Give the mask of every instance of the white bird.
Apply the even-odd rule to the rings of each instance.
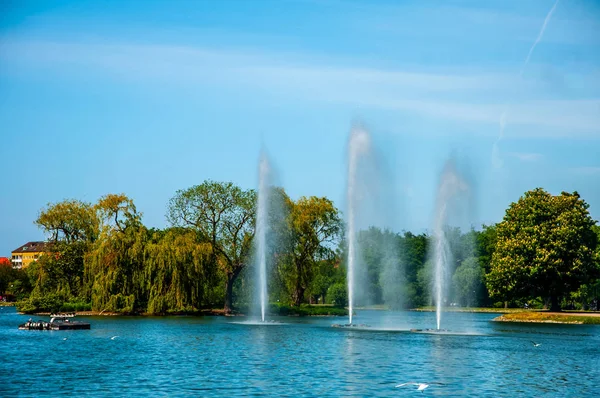
[[[537,343],[533,341],[530,342],[534,345],[532,346],[536,347],[541,346],[541,343]]]
[[[114,340],[120,336],[113,336],[112,335],[111,340]]]
[[[407,383],[403,383],[395,386],[396,388],[405,386],[409,385],[413,385],[418,386],[417,391],[421,391],[422,392],[426,389],[432,384],[441,385],[443,385],[443,383],[432,382],[428,383],[408,382]]]

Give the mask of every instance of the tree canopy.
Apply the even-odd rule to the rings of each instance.
[[[487,277],[487,285],[491,295],[503,299],[525,297],[545,296],[550,299],[552,310],[560,310],[559,299],[566,294],[576,290],[590,279],[598,276],[598,266],[596,256],[597,236],[592,229],[595,223],[589,215],[587,203],[575,192],[571,194],[564,192],[556,197],[539,188],[528,192],[516,202],[510,205],[502,222],[496,226],[497,240]]]
[[[230,313],[233,308],[232,302],[233,286],[240,273],[249,263],[254,232],[257,193],[253,190],[243,190],[231,183],[226,183],[207,181],[200,185],[197,185],[185,190],[178,191],[169,203],[167,217],[168,221],[174,226],[193,228],[197,231],[202,241],[210,243],[212,251],[212,264],[217,266],[224,271],[226,277],[225,286],[225,298],[224,309],[226,313]]]
[[[121,313],[192,313],[221,306],[228,313],[236,304],[242,312],[252,303],[256,287],[253,266],[256,194],[253,190],[244,190],[231,183],[210,181],[176,192],[168,204],[167,217],[171,226],[164,229],[146,228],[132,199],[123,194],[107,194],[93,204],[70,199],[43,207],[35,222],[50,238],[49,251],[24,270],[3,269],[0,273],[0,290],[23,301],[21,308],[28,311],[84,308]],[[511,205],[501,223],[467,231],[444,225],[452,260],[449,266],[449,285],[443,302],[473,306],[529,303],[536,307],[549,304],[555,309],[560,305],[597,309],[600,296],[600,228],[590,217],[587,205],[576,192],[555,196],[536,188]],[[345,250],[340,213],[330,199],[312,196],[292,200],[281,187],[270,187],[267,238],[268,293],[270,301],[297,307],[304,303],[347,304]],[[431,304],[433,265],[430,254],[434,237],[426,233],[397,232],[371,227],[357,233],[359,265],[363,271],[360,288],[363,294],[363,304],[384,304],[389,308],[411,308]]]

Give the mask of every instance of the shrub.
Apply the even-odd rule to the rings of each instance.
[[[337,283],[329,287],[327,295],[329,299],[331,299],[332,304],[338,307],[345,307],[347,304],[347,292],[345,284]]]

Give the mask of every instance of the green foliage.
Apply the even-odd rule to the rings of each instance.
[[[148,292],[148,302],[146,312],[156,314],[171,312],[189,312],[197,310],[196,306],[207,301],[207,297],[210,287],[207,272],[212,252],[210,244],[197,242],[197,236],[195,231],[170,229],[160,238],[155,236],[155,241],[147,244],[145,249],[144,278],[146,284],[145,288]]]
[[[427,260],[424,264],[422,268],[417,271],[417,278],[419,289],[421,293],[420,298],[420,305],[433,305],[432,293],[433,285],[434,269],[434,265],[431,260]]]
[[[69,243],[79,241],[94,241],[99,233],[99,220],[96,212],[93,206],[89,203],[76,200],[66,200],[53,204],[48,204],[46,208],[41,211],[35,223],[47,233],[51,235],[51,242],[63,241]]]
[[[483,272],[479,264],[478,259],[474,257],[470,257],[463,261],[461,265],[456,270],[453,276],[453,282],[458,301],[464,305],[470,307],[478,303],[478,299],[484,289],[483,280]]]
[[[91,303],[83,302],[66,302],[61,305],[61,306],[59,310],[61,312],[72,312],[87,311],[91,311],[92,309]]]
[[[27,299],[28,300],[18,302],[16,306],[19,311],[24,313],[45,312],[58,312],[65,301],[65,296],[59,293],[48,293],[46,294],[34,294]]]
[[[180,227],[193,228],[197,233],[201,241],[210,244],[212,249],[210,262],[213,273],[218,269],[226,275],[225,303],[224,307],[226,314],[233,310],[233,286],[241,271],[247,266],[250,259],[252,240],[254,234],[256,195],[254,190],[243,190],[231,183],[223,183],[210,181],[205,182],[185,190],[179,190],[169,203],[167,218],[171,225]]]
[[[486,280],[491,296],[503,299],[543,296],[551,298],[552,309],[559,309],[559,301],[560,297],[576,290],[592,278],[598,278],[599,269],[595,252],[598,238],[593,229],[594,223],[589,214],[587,205],[576,192],[572,194],[563,192],[560,196],[553,196],[539,188],[528,192],[515,203],[511,204],[502,222],[497,225],[497,241]]]
[[[16,279],[15,270],[10,266],[0,264],[0,296],[4,295],[10,286],[11,283]]]
[[[72,200],[51,204],[41,212],[36,223],[53,237],[49,251],[25,270],[14,270],[10,267],[0,268],[0,292],[17,295],[19,309],[24,312],[89,310],[128,313],[170,314],[197,313],[218,306],[231,310],[233,303],[249,309],[255,296],[255,270],[251,267],[256,195],[254,191],[244,191],[232,184],[207,181],[202,184],[176,193],[169,203],[168,218],[173,227],[162,230],[145,228],[132,200],[124,195],[105,195],[94,205]],[[452,279],[445,301],[466,305],[509,306],[537,308],[547,305],[550,296],[576,308],[595,307],[600,295],[600,226],[594,225],[587,211],[587,205],[576,193],[553,196],[536,189],[510,207],[502,223],[463,233],[457,228],[445,228],[453,260],[450,268]],[[342,225],[339,212],[329,199],[312,197],[292,201],[282,188],[271,188],[267,255],[269,300],[283,303],[270,308],[276,314],[310,315],[347,313],[342,307],[347,306],[345,244],[341,241]],[[359,304],[386,305],[391,309],[408,308],[432,304],[433,263],[428,259],[432,238],[426,234],[397,233],[373,227],[358,233],[365,294]],[[304,306],[305,302],[333,303],[337,306]]]
[[[347,299],[348,297],[346,285],[341,283],[337,283],[329,287],[327,295],[330,301],[334,306],[339,307],[345,307],[347,304]]]
[[[316,269],[319,262],[333,259],[335,255],[334,247],[335,247],[341,231],[341,221],[338,210],[328,198],[302,197],[296,202],[289,202],[290,213],[288,218],[289,238],[289,250],[281,254],[280,266],[288,287],[288,291],[291,292],[291,302],[298,307],[305,300],[305,292],[312,285]]]
[[[310,305],[292,306],[285,304],[280,304],[278,303],[269,305],[269,314],[277,316],[347,316],[348,312],[345,308],[332,306],[322,305],[314,306]]]

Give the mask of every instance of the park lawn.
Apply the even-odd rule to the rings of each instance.
[[[587,313],[583,312],[579,313],[564,313],[546,312],[531,311],[527,312],[523,312],[504,314],[494,319],[494,321],[507,322],[539,323],[550,323],[573,324],[595,324],[600,325],[600,314],[596,313]]]

